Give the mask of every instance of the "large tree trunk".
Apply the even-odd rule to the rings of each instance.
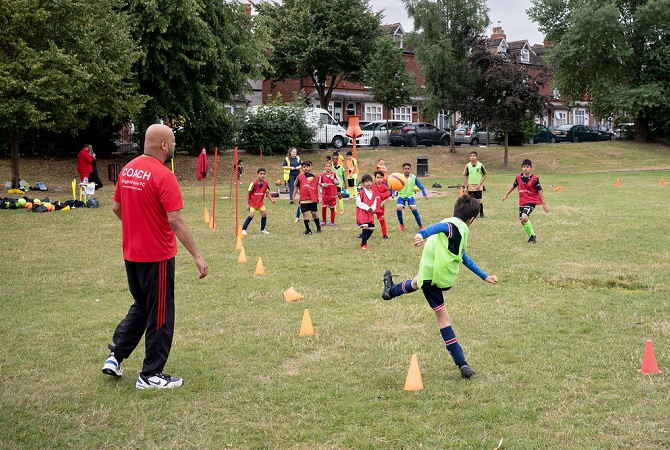
[[[648,120],[640,116],[639,116],[634,119],[634,138],[635,142],[648,142]]]
[[[20,177],[19,170],[19,148],[18,131],[16,127],[12,127],[10,131],[10,138],[11,142],[10,146],[12,181],[12,188],[18,188],[19,184]]]

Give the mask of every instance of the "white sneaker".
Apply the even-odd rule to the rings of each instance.
[[[300,218],[295,218],[294,220],[294,224],[295,223],[299,222]]]
[[[123,373],[122,367],[115,357],[114,353],[111,353],[105,362],[101,371],[105,374],[117,377],[121,377]]]
[[[149,389],[161,389],[179,387],[183,386],[183,379],[175,377],[172,377],[167,374],[160,373],[147,377],[140,374],[136,383],[136,388],[140,390]]]
[[[261,232],[260,233],[268,235],[270,234],[270,232],[264,229],[259,231]]]
[[[246,234],[248,234],[246,230],[243,229],[242,232],[243,235],[246,236],[248,235]]]

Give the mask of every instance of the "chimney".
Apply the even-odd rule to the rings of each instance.
[[[251,16],[252,7],[250,3],[249,5],[248,3],[243,5],[244,11],[246,15]]]
[[[506,39],[506,33],[505,35],[503,28],[500,26],[496,26],[498,27],[493,27],[492,35],[491,35],[490,39]]]

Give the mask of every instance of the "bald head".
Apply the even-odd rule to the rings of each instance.
[[[159,124],[154,124],[147,128],[145,136],[144,150],[144,154],[155,157],[163,162],[173,157],[176,144],[174,134],[171,128],[165,125]]]

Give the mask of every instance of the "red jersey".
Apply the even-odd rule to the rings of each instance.
[[[358,225],[370,223],[374,223],[374,212],[365,210],[360,207],[359,202],[369,207],[371,206],[376,209],[377,208],[376,203],[377,199],[373,191],[366,191],[366,189],[361,189],[357,198],[356,221]]]
[[[77,167],[78,165],[77,171],[80,173],[86,174],[87,177],[93,170],[92,164],[95,158],[92,156],[87,148],[82,148],[78,155],[78,162]]]
[[[530,204],[536,204],[534,205],[542,204],[542,201],[536,187],[536,183],[538,183],[538,177],[532,173],[529,180],[527,183],[523,183],[522,174],[518,174],[516,178],[518,188],[519,198],[519,206],[522,206]]]
[[[120,172],[114,195],[114,201],[122,205],[122,217],[123,255],[125,260],[136,262],[155,262],[167,260],[175,256],[177,252],[176,237],[167,219],[167,212],[183,210],[183,203],[176,177],[161,161],[153,157],[142,155],[130,161]]]
[[[250,184],[248,190],[249,194],[248,201],[248,206],[257,210],[264,206],[264,199],[269,188],[267,180],[261,183],[258,179],[254,179]]]
[[[380,186],[375,183],[371,184],[371,189],[376,199],[376,206],[375,213],[384,213],[384,207],[381,202],[383,201],[391,196],[391,193],[386,184],[382,183]]]
[[[335,172],[331,171],[330,173],[323,172],[320,176],[319,181],[321,188],[321,196],[324,201],[331,199],[337,198],[337,194],[338,178]]]
[[[307,177],[304,173],[300,173],[297,178],[300,191],[300,203],[318,203],[318,178],[311,173],[310,172]]]

